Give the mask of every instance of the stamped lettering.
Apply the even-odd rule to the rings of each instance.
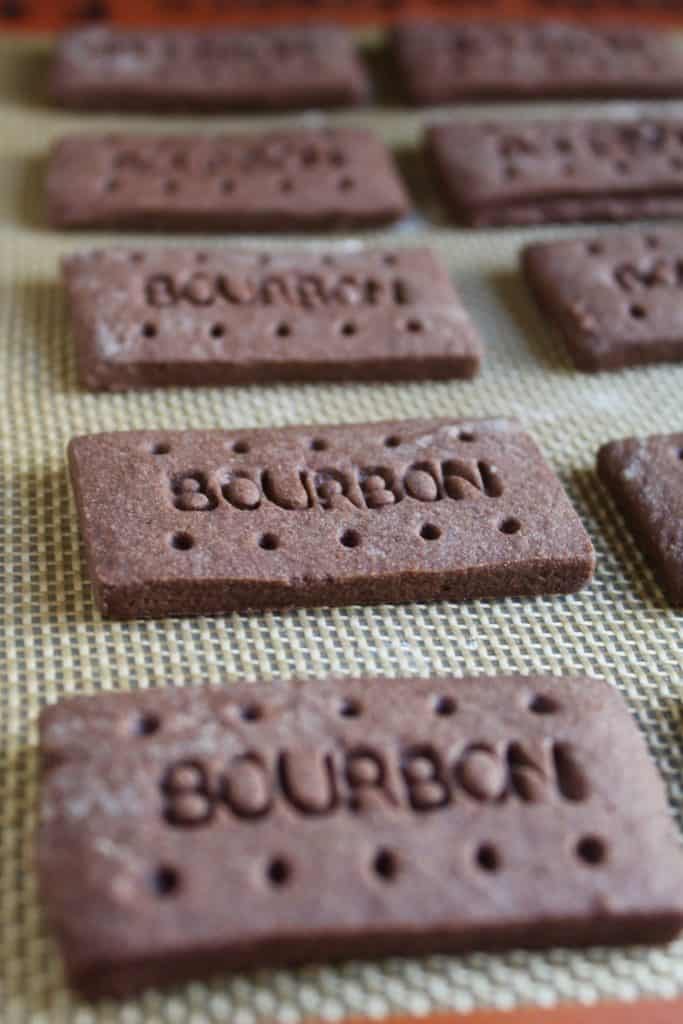
[[[636,156],[643,153],[658,152],[665,148],[675,135],[669,128],[661,123],[644,121],[632,125],[628,125],[618,130],[617,138],[623,148],[629,155]]]
[[[156,309],[179,306],[185,304],[199,307],[220,304],[231,306],[264,306],[281,305],[303,310],[313,310],[337,306],[344,307],[403,306],[413,303],[417,298],[413,285],[403,278],[383,279],[374,276],[330,271],[326,273],[293,270],[259,275],[195,272],[187,278],[180,275],[176,277],[166,273],[156,273],[147,277],[143,287],[146,303]]]
[[[345,771],[345,781],[348,793],[347,804],[349,810],[361,812],[372,810],[376,808],[385,809],[398,805],[398,800],[389,784],[386,755],[381,751],[368,746],[359,746],[347,750],[344,757]]]
[[[219,798],[236,817],[246,819],[257,819],[267,815],[272,805],[272,801],[267,764],[263,758],[254,752],[249,752],[233,759],[230,772],[220,776],[218,793],[214,795],[214,807]]]
[[[486,460],[449,459],[414,463],[406,469],[389,465],[375,466],[327,467],[321,470],[307,469],[254,468],[244,470],[228,467],[209,473],[193,470],[174,475],[169,483],[175,507],[186,512],[207,511],[226,505],[240,511],[253,511],[268,503],[288,511],[300,511],[309,509],[338,510],[352,506],[359,509],[377,511],[407,498],[423,503],[433,503],[448,499],[458,501],[480,497],[499,498],[505,493],[502,475],[496,466]]]
[[[683,259],[657,259],[646,264],[626,263],[621,263],[614,268],[614,278],[619,287],[626,292],[631,292],[640,289],[648,290],[656,287],[680,287],[683,282]]]
[[[354,747],[343,752],[311,746],[268,752],[251,749],[229,760],[223,768],[199,762],[174,762],[164,774],[160,783],[162,817],[172,826],[193,828],[212,821],[219,812],[227,813],[227,819],[259,820],[282,802],[293,813],[309,817],[376,811],[431,814],[462,800],[501,805],[513,799],[525,803],[580,802],[590,795],[586,773],[570,743],[528,744],[515,740],[494,746],[480,740],[465,745],[455,757],[430,742],[395,748]]]

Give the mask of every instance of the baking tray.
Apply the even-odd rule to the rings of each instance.
[[[158,118],[74,115],[49,109],[43,92],[50,40],[6,35],[0,38],[0,339],[3,356],[0,399],[2,612],[0,626],[0,999],[2,1021],[62,1024],[217,1022],[297,1024],[301,1019],[339,1020],[348,1015],[425,1014],[439,1007],[461,1010],[683,994],[683,941],[668,947],[449,956],[225,975],[124,1003],[89,1007],[66,991],[59,957],[37,903],[32,845],[38,793],[36,723],[41,706],[66,694],[262,679],[340,675],[425,675],[508,672],[588,673],[608,680],[623,692],[664,778],[674,815],[683,823],[682,614],[670,608],[593,469],[597,446],[612,438],[682,428],[683,365],[657,366],[589,377],[573,370],[560,339],[539,316],[517,271],[518,250],[526,240],[591,233],[591,228],[471,232],[446,225],[415,149],[428,113],[403,109],[387,96],[377,108],[326,115],[314,112],[288,117],[164,118],[164,128],[202,130],[253,129],[280,124],[355,123],[371,126],[397,150],[418,202],[418,214],[396,230],[354,235],[354,240],[390,245],[430,244],[443,256],[487,345],[483,373],[474,381],[298,385],[89,395],[77,386],[74,353],[58,271],[59,257],[77,248],[130,240],[131,235],[61,235],[46,228],[41,202],[45,155],[50,141],[71,130],[159,129]],[[65,444],[75,433],[130,428],[276,426],[429,415],[518,417],[535,437],[562,479],[595,543],[598,559],[595,583],[577,595],[526,600],[296,611],[291,613],[124,623],[103,621],[93,606],[65,466]],[[631,116],[642,112],[683,114],[682,102],[462,108],[437,112],[439,117],[545,116],[555,113]],[[321,244],[314,238],[214,238],[202,245],[233,241],[259,247]],[[348,242],[337,235],[323,244],[342,247]],[[154,244],[153,237],[136,236],[138,244]]]

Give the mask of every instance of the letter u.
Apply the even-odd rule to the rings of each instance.
[[[338,798],[333,761],[331,754],[321,755],[316,751],[282,751],[279,756],[277,764],[279,781],[284,795],[291,805],[302,813],[309,815],[323,815],[331,812],[337,806]]]

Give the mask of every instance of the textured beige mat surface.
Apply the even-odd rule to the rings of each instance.
[[[560,340],[542,324],[516,272],[516,255],[525,237],[577,232],[463,232],[417,219],[402,231],[373,236],[386,245],[428,240],[447,261],[487,345],[483,374],[475,381],[355,386],[338,385],[161,391],[111,396],[85,394],[77,386],[72,345],[57,270],[60,253],[103,242],[102,236],[59,236],[43,225],[40,180],[48,141],[66,131],[130,124],[148,128],[152,120],[76,117],[50,111],[39,94],[46,49],[41,43],[0,40],[0,386],[2,619],[0,625],[0,1015],[5,1022],[169,1022],[294,1023],[310,1015],[336,1021],[352,1011],[380,1016],[396,1009],[423,1013],[433,1007],[468,1008],[683,992],[683,941],[666,948],[449,957],[225,976],[127,1003],[88,1007],[66,993],[58,955],[41,917],[32,865],[32,842],[37,794],[36,720],[41,706],[65,693],[262,678],[272,680],[337,673],[422,674],[553,671],[593,673],[620,687],[644,731],[667,785],[673,811],[683,820],[683,686],[682,615],[671,610],[592,469],[596,448],[613,437],[683,428],[683,365],[586,377],[572,371]],[[74,433],[127,428],[228,427],[433,415],[515,415],[531,430],[562,478],[598,549],[595,583],[578,596],[451,605],[358,608],[240,617],[119,624],[104,622],[94,610],[63,461],[66,442]],[[405,145],[418,137],[419,115],[388,109],[338,118],[376,125],[388,142]],[[256,119],[228,118],[201,122],[209,130],[231,123],[247,128]],[[617,103],[610,109],[626,115],[635,107]]]

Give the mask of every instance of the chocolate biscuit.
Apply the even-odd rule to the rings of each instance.
[[[70,303],[81,381],[87,388],[117,390],[139,387],[179,385],[216,385],[294,379],[420,379],[434,377],[469,377],[478,371],[482,347],[442,264],[429,249],[371,250],[328,252],[174,248],[139,251],[119,249],[78,254],[65,259],[63,269]]]
[[[654,435],[644,439],[630,438],[605,444],[598,452],[597,464],[598,474],[611,493],[616,504],[645,554],[652,563],[662,587],[672,604],[683,606],[683,432],[663,435]]]
[[[81,135],[64,138],[52,149],[47,176],[47,206],[50,223],[59,228],[105,228],[260,231],[333,229],[378,225],[398,220],[408,211],[409,202],[386,147],[370,131],[341,128],[331,129],[291,129],[263,134],[158,136],[149,134],[129,135]]]
[[[528,245],[522,253],[522,266],[529,285],[544,312],[558,326],[565,338],[571,357],[578,368],[588,371],[616,369],[630,365],[683,359],[683,307],[681,303],[681,286],[683,282],[683,232],[679,230],[652,230]]]
[[[42,787],[38,847],[40,889],[49,922],[58,937],[70,983],[89,997],[124,996],[144,987],[207,975],[214,971],[357,958],[495,949],[668,941],[683,926],[683,866],[679,840],[668,814],[663,786],[618,692],[604,681],[536,676],[421,679],[359,679],[159,690],[70,698],[43,712],[41,720]]]
[[[398,26],[392,36],[393,55],[403,91],[411,102],[424,105],[476,99],[541,100],[550,97],[662,97],[683,95],[683,52],[669,34],[641,27],[599,26],[592,27],[558,22],[456,22],[412,21]]]
[[[368,80],[348,33],[336,26],[298,26],[248,30],[213,29],[209,30],[135,30],[107,26],[74,30],[63,35],[58,44],[50,85],[52,99],[60,105],[76,109],[160,111],[195,110],[212,112],[245,108],[270,110],[312,106],[335,106],[355,104],[368,97]]]
[[[466,421],[425,419],[339,426],[317,426],[251,431],[135,431],[79,437],[69,443],[70,469],[95,599],[103,614],[119,618],[204,614],[271,608],[568,593],[584,586],[591,579],[595,557],[590,540],[558,481],[532,440],[514,422],[502,420]]]
[[[520,225],[597,220],[619,221],[683,216],[683,119],[649,119],[633,120],[567,120],[476,122],[455,121],[432,125],[426,132],[426,149],[441,186],[445,202],[455,219],[474,227]]]

